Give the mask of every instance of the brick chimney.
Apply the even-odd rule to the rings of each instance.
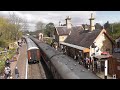
[[[72,27],[71,20],[70,16],[67,16],[66,20],[65,18],[66,22],[67,29],[70,29]]]
[[[91,31],[95,30],[94,19],[96,18],[93,18],[93,13],[91,13],[91,18],[89,19],[90,21],[90,31]]]
[[[61,22],[59,20],[59,26],[61,26]]]
[[[88,26],[89,25],[85,24],[84,30],[88,30]]]

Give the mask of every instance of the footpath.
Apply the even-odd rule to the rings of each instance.
[[[27,49],[26,51],[27,47],[25,43],[23,43],[22,46],[21,48],[20,46],[19,53],[20,54],[16,55],[15,56],[17,60],[17,61],[12,62],[11,65],[11,70],[12,74],[11,72],[13,79],[15,79],[15,67],[18,67],[19,74],[19,78],[17,79],[25,79],[26,71],[26,67],[27,53]]]
[[[10,66],[11,71],[11,75],[14,73],[17,62],[19,57],[20,53],[13,56],[15,57],[12,58],[15,58],[13,59],[12,59]],[[15,61],[14,59],[16,59]]]

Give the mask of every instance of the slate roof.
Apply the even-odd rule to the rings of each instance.
[[[71,33],[64,42],[76,45],[81,46],[88,48],[90,47],[91,44],[92,46],[93,41],[96,39],[99,34],[100,34],[101,30],[95,30],[91,32],[89,30],[77,29],[76,28],[76,32],[74,29],[71,29]]]
[[[66,29],[68,28],[65,26],[58,26],[60,27],[56,27],[57,33],[58,31],[59,36],[65,35],[69,35],[69,34],[71,30],[71,29],[75,30],[78,30],[83,29],[82,26],[72,26],[72,28],[70,29]]]
[[[103,29],[97,29],[91,32],[89,31],[91,30],[84,30],[83,26],[72,26],[72,28],[71,29],[67,29],[67,27],[65,26],[58,26],[60,27],[56,27],[57,32],[58,30],[59,35],[68,35],[67,39],[63,42],[67,43],[72,44],[84,47],[89,48],[92,44],[94,40],[95,40],[102,30]],[[110,39],[111,41],[111,39],[108,34],[105,33],[108,37]],[[69,34],[71,30],[71,34],[69,36]]]
[[[66,28],[68,27],[64,26],[59,26],[61,27],[56,27],[57,33],[58,31],[59,36],[65,35],[69,35],[70,31],[71,30]]]

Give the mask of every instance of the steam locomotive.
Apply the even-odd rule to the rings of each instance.
[[[47,65],[49,69],[52,73],[54,78],[57,79],[100,79],[99,77],[94,74],[90,71],[89,71],[77,62],[68,56],[67,56],[60,52],[56,50],[47,44],[44,43],[39,41],[40,40],[36,39],[31,36],[30,35],[30,39],[33,40],[33,41],[38,47],[40,51],[40,55],[41,55],[40,57]]]

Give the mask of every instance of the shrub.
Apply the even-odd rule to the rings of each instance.
[[[5,60],[4,62],[4,60],[0,60],[0,73],[1,75],[4,71]]]
[[[1,40],[0,41],[0,46],[4,48],[7,47],[8,47],[9,43],[7,41]]]

